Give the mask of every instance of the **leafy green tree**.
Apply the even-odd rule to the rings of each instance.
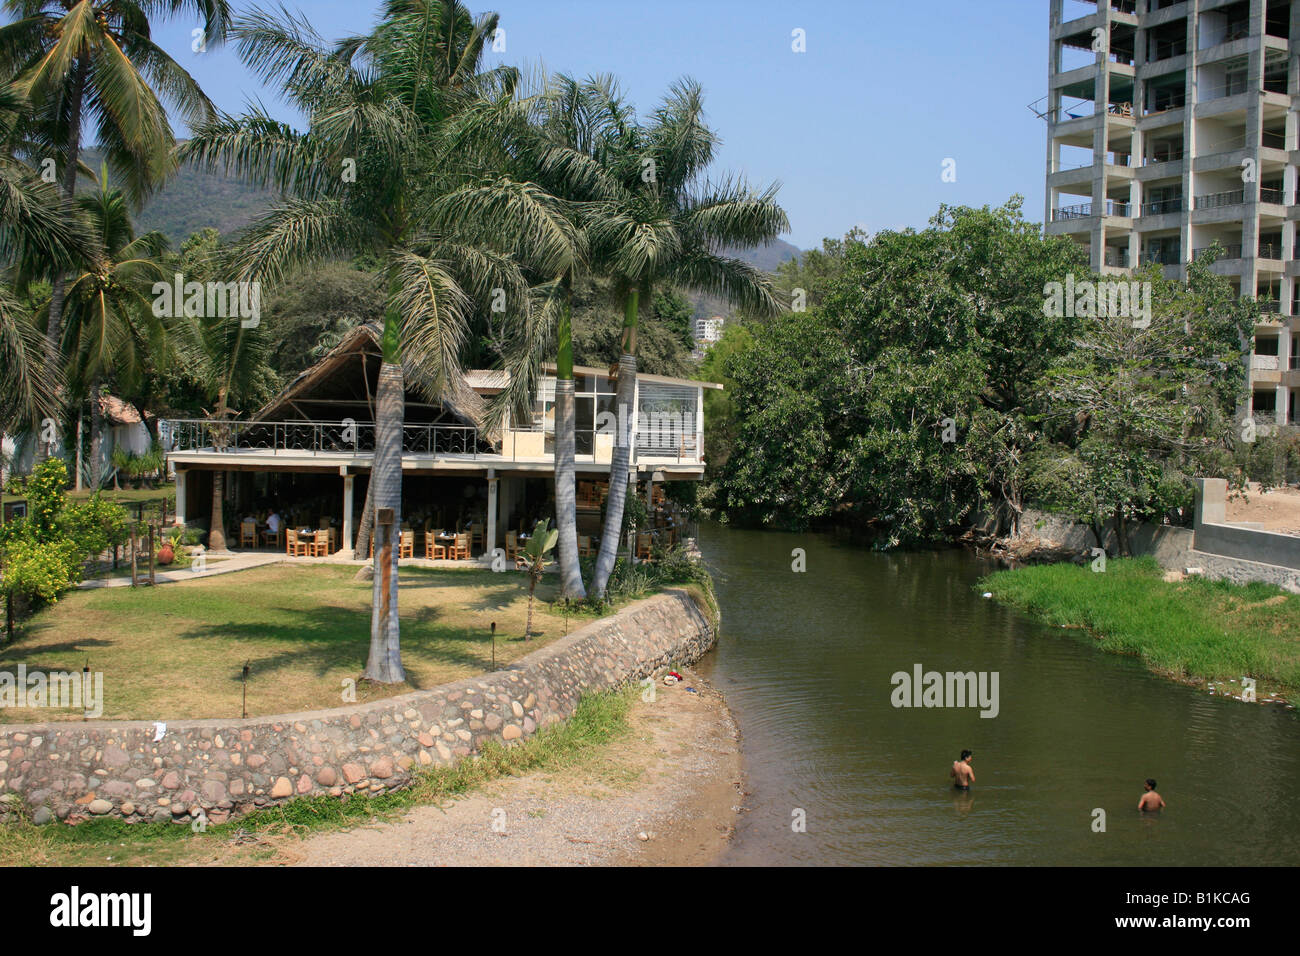
[[[1114,521],[1120,554],[1130,553],[1130,528],[1134,521],[1156,519],[1191,504],[1191,476],[1208,473],[1232,445],[1239,426],[1232,419],[1244,387],[1242,345],[1259,315],[1256,302],[1239,299],[1226,279],[1211,272],[1207,260],[1189,264],[1186,284],[1164,279],[1155,266],[1138,274],[1138,283],[1151,283],[1152,305],[1149,323],[1126,316],[1101,316],[1083,321],[1067,353],[1058,356],[1044,372],[1042,385],[1047,403],[1042,418],[1060,440],[1042,453],[1034,479],[1039,495],[1092,525],[1101,546],[1100,530],[1108,518]]]
[[[1073,271],[1087,275],[1078,250],[1069,241],[1042,237],[1036,225],[1023,219],[1017,197],[1000,209],[941,208],[925,230],[883,231],[866,240],[854,233],[821,257],[806,253],[799,266],[785,267],[785,278],[806,282],[813,309],[751,325],[754,347],[734,354],[726,365],[734,382],[735,439],[720,482],[723,507],[730,517],[802,527],[830,519],[865,526],[886,546],[941,540],[987,501],[1013,522],[1023,506],[1026,457],[1039,438],[1036,382],[1052,359],[1068,348],[1079,319],[1043,314],[1044,287]],[[821,270],[811,278],[801,277],[799,268]]]
[[[37,464],[19,490],[27,498],[28,515],[0,527],[0,564],[3,568],[2,581],[12,620],[13,601],[20,595],[31,603],[52,603],[83,579],[85,561],[126,540],[127,516],[122,508],[95,495],[80,503],[69,505],[66,499],[67,468],[59,458],[49,458]]]

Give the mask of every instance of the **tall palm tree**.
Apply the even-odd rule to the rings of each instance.
[[[327,48],[305,20],[286,14],[276,19],[259,12],[240,19],[232,29],[246,64],[266,81],[281,84],[288,99],[308,118],[309,130],[300,133],[260,112],[221,118],[196,130],[180,155],[208,167],[220,166],[285,193],[287,198],[248,230],[235,254],[242,280],[274,281],[294,266],[361,251],[381,257],[388,291],[381,341],[382,360],[376,395],[376,433],[371,489],[375,509],[392,510],[392,528],[400,527],[402,441],[406,374],[417,373],[417,384],[435,400],[453,397],[466,387],[459,363],[470,311],[500,288],[516,303],[529,300],[528,284],[514,256],[501,250],[502,237],[525,237],[539,247],[563,229],[564,218],[546,210],[528,184],[505,179],[469,180],[466,167],[477,177],[484,170],[474,159],[438,151],[438,127],[466,103],[513,82],[510,72],[478,72],[485,43],[496,28],[496,15],[475,18],[456,0],[388,0],[377,30]],[[403,682],[398,614],[398,551],[388,539],[375,545],[371,644],[365,677],[383,683]]]
[[[704,124],[701,88],[691,79],[676,82],[646,125],[629,122],[607,141],[609,153],[604,162],[622,186],[615,195],[591,204],[589,232],[593,259],[605,265],[624,303],[624,320],[616,395],[617,404],[635,421],[636,339],[640,310],[651,307],[655,285],[664,284],[711,293],[757,313],[776,312],[780,307],[769,277],[743,261],[720,253],[723,246],[744,247],[767,243],[789,228],[788,218],[776,200],[777,184],[756,191],[734,176],[711,182],[704,178],[718,141],[715,133]],[[633,449],[621,434],[614,446],[602,537],[590,591],[602,597],[617,556]]]
[[[555,336],[555,500],[563,594],[582,600],[586,597],[577,551],[575,476],[575,386],[573,368],[572,325],[573,288],[581,270],[589,268],[587,242],[581,208],[593,196],[607,196],[610,184],[602,185],[597,155],[599,141],[611,122],[607,110],[618,98],[607,95],[609,80],[578,82],[563,73],[550,77],[541,72],[532,79],[533,92],[524,95],[520,89],[507,90],[500,97],[471,105],[448,124],[448,150],[490,154],[499,167],[543,190],[533,194],[538,204],[569,221],[540,247],[552,251],[561,242],[569,242],[566,255],[541,264],[526,260],[530,277],[536,279],[527,317],[513,331],[506,357],[510,386],[504,394],[505,404],[519,409],[531,402],[540,374],[539,357],[551,350],[550,334]],[[529,244],[523,236],[518,243],[527,255]]]
[[[18,128],[30,108],[27,99],[10,83],[0,81],[0,265],[8,273],[0,288],[0,432],[24,428],[36,420],[57,415],[59,392],[63,385],[62,367],[44,365],[42,337],[32,311],[22,293],[31,278],[47,278],[95,255],[95,240],[76,207],[62,196],[58,188],[21,159],[25,146]]]
[[[267,338],[262,327],[248,325],[236,314],[228,316],[180,315],[174,329],[174,341],[181,361],[202,387],[213,408],[205,410],[214,447],[219,450],[228,444],[231,432],[230,422],[240,413],[231,403],[242,403],[256,394],[268,350]],[[224,471],[214,470],[212,474],[211,517],[208,542],[208,552],[223,552],[227,550],[223,509],[224,487]]]
[[[182,16],[201,20],[208,46],[216,46],[224,40],[230,17],[227,0],[5,0],[5,9],[16,21],[0,28],[0,67],[37,109],[29,134],[45,157],[55,158],[64,196],[70,199],[75,193],[81,158],[83,126],[90,121],[111,169],[133,203],[138,204],[172,171],[174,139],[165,108],[170,105],[191,125],[211,118],[214,108],[194,79],[151,38],[151,21]],[[49,367],[57,364],[66,289],[61,273],[54,278],[44,354]]]
[[[98,191],[76,198],[99,240],[99,254],[69,279],[65,303],[64,351],[70,358],[70,379],[77,394],[89,393],[91,404],[91,445],[90,482],[93,490],[101,484],[100,386],[104,379],[112,377],[120,389],[133,390],[149,370],[165,367],[168,347],[164,318],[154,315],[152,287],[166,276],[161,258],[167,247],[167,236],[155,230],[136,237],[124,192],[108,184],[108,169],[101,169]]]

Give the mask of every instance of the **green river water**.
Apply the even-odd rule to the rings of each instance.
[[[742,731],[750,795],[726,864],[752,864],[1295,865],[1300,857],[1300,711],[1228,700],[1154,676],[1134,659],[1102,653],[1083,632],[1050,628],[982,596],[971,586],[992,567],[964,551],[881,554],[825,536],[737,530],[705,523],[700,544],[716,575],[724,625],[717,646],[699,670],[725,694]],[[978,707],[895,708],[891,676],[919,665],[926,671],[998,673],[998,716],[981,719]],[[947,773],[962,747],[974,750],[975,785],[968,794],[953,791]],[[1157,817],[1135,810],[1146,777],[1155,777],[1169,807]],[[793,548],[806,551],[806,572],[791,571]],[[1097,809],[1105,811],[1105,832],[1096,832]],[[803,816],[805,833],[791,826]]]

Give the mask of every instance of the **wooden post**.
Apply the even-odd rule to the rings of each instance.
[[[138,551],[136,539],[137,533],[137,526],[132,526],[130,533],[131,586],[133,588],[137,587],[138,564],[137,561]]]
[[[156,585],[155,574],[155,552],[154,529],[152,523],[148,529],[149,555],[149,582],[150,586]]]

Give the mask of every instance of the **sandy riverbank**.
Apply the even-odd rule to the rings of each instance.
[[[744,790],[739,731],[722,695],[689,670],[679,685],[657,686],[654,702],[637,700],[627,718],[631,732],[606,745],[576,768],[495,781],[442,807],[418,806],[398,822],[373,824],[282,843],[272,863],[317,866],[606,865],[708,865],[716,860],[730,841]]]

